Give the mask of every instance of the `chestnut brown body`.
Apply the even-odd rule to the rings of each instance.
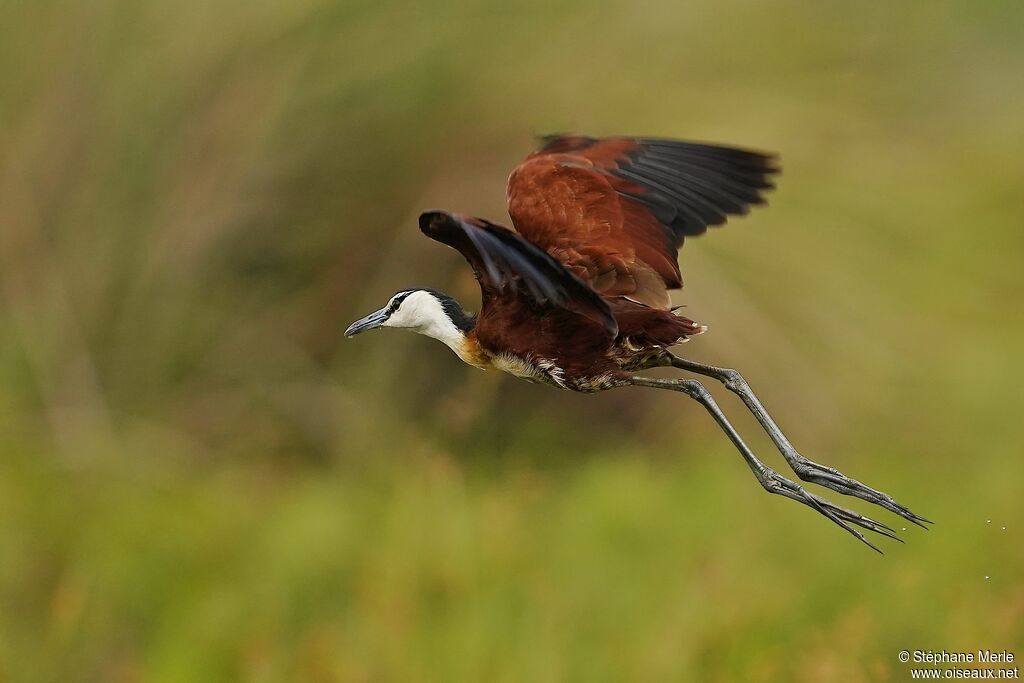
[[[628,379],[628,371],[648,363],[668,348],[704,331],[704,327],[669,311],[656,309],[622,298],[606,300],[619,325],[618,334],[612,337],[601,324],[586,317],[555,307],[537,305],[518,297],[501,297],[484,306],[466,342],[477,345],[491,365],[526,379],[544,382],[563,388],[583,392],[601,391],[623,385]]]

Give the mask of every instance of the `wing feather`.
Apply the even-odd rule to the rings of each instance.
[[[546,252],[511,230],[484,220],[441,211],[428,211],[420,215],[419,224],[424,234],[459,251],[470,264],[481,287],[484,307],[493,297],[508,296],[526,296],[538,305],[559,307],[580,314],[602,324],[613,339],[618,333],[617,323],[606,301],[589,286]]]
[[[778,170],[774,156],[739,148],[657,138],[592,138],[581,136],[553,136],[514,170],[509,179],[507,195],[510,215],[518,232],[546,251],[604,296],[626,296],[660,309],[669,307],[668,289],[682,286],[677,257],[684,238],[705,233],[709,226],[724,224],[730,215],[745,215],[751,206],[765,203],[763,192],[774,187],[770,179]]]

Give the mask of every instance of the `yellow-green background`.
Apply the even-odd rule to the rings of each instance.
[[[1024,6],[1019,2],[504,2],[12,0],[0,4],[0,681],[905,681],[899,649],[1013,649],[1024,658],[1024,313]],[[712,331],[683,348],[691,357],[741,368],[804,453],[885,490],[937,523],[876,555],[809,509],[764,493],[702,409],[680,395],[628,389],[593,397],[561,393],[465,368],[439,343],[393,331],[344,340],[343,328],[404,286],[438,286],[476,307],[476,286],[457,255],[421,237],[414,224],[420,209],[442,207],[504,221],[503,178],[540,132],[652,134],[730,142],[781,152],[784,171],[770,206],[684,247],[682,304]],[[785,467],[735,398],[712,387],[743,432],[770,463]]]

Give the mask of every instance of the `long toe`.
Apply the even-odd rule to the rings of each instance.
[[[880,506],[921,527],[927,529],[926,523],[933,523],[929,520],[914,513],[905,506],[897,502],[889,495],[877,490],[847,476],[835,469],[815,462],[799,456],[800,460],[794,465],[793,469],[802,480],[823,486],[839,493],[852,496]]]
[[[866,538],[855,526],[902,542],[892,528],[856,512],[842,507],[807,491],[798,484],[768,469],[764,486],[769,492],[785,496],[802,503],[815,510],[839,526],[877,552],[882,553],[880,549]]]

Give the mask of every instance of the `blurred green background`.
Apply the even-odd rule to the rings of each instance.
[[[1024,391],[1024,267],[1024,5],[1018,2],[495,2],[461,3],[195,0],[11,1],[0,3],[0,681],[907,681],[899,649],[1009,648],[1024,657]],[[505,222],[504,178],[541,132],[660,135],[727,142],[781,152],[784,171],[769,208],[687,244],[681,256],[687,288],[675,298],[712,331],[683,348],[693,358],[741,368],[803,453],[884,490],[938,523],[929,533],[913,528],[881,558],[807,508],[764,493],[706,413],[680,395],[632,390],[577,396],[466,368],[437,342],[394,332],[343,340],[342,329],[404,286],[438,286],[476,307],[477,288],[458,255],[421,237],[414,223],[419,210],[440,206]],[[770,464],[785,467],[738,401],[714,387],[728,413]]]

